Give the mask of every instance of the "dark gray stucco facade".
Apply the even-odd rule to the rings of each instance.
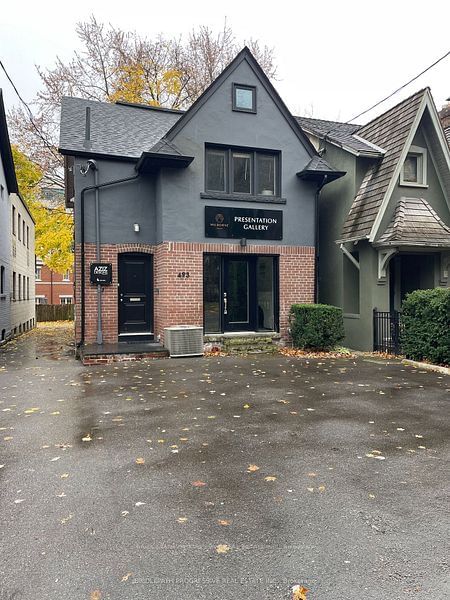
[[[78,262],[84,247],[86,254],[85,274],[97,254],[93,249],[96,241],[95,191],[85,192],[84,238],[81,225],[81,191],[98,181],[100,248],[100,260],[113,264],[113,284],[103,290],[102,298],[107,306],[108,324],[105,335],[109,341],[116,341],[121,332],[120,309],[114,314],[118,299],[119,269],[125,272],[123,256],[131,253],[152,255],[152,317],[145,333],[162,339],[165,326],[179,324],[204,325],[204,306],[212,304],[211,315],[219,314],[217,327],[224,335],[232,331],[227,310],[227,296],[244,297],[242,308],[246,316],[233,321],[235,330],[255,332],[262,328],[272,334],[287,338],[289,308],[295,302],[314,301],[315,196],[319,180],[314,172],[308,180],[298,177],[317,153],[248,50],[244,49],[186,113],[165,112],[151,107],[95,104],[77,99],[64,99],[62,113],[61,152],[73,158],[75,237]],[[246,194],[232,194],[230,178],[226,193],[206,190],[206,148],[219,146],[228,149],[230,160],[234,152],[251,154],[252,191]],[[219,217],[230,209],[276,211],[282,215],[282,235],[264,235],[257,227],[237,239],[226,235],[208,236],[205,207],[217,208]],[[263,189],[258,196],[255,180],[257,155],[274,156],[274,192]],[[233,84],[247,85],[256,92],[256,111],[251,113],[233,110]],[[78,292],[79,303],[94,303],[95,288],[86,280],[85,289]],[[218,270],[204,274],[205,255],[214,254]],[[131,120],[129,130],[136,133],[140,148],[123,133],[127,120]],[[89,139],[83,140],[83,126],[79,123],[86,118],[92,119]],[[86,338],[92,341],[94,333],[92,325],[86,321]],[[133,180],[103,187],[103,183],[124,178]],[[96,173],[91,169],[84,175],[88,161],[93,159],[96,165]],[[116,111],[120,129],[110,126]],[[246,269],[239,281],[234,269]],[[162,138],[155,144],[155,129]],[[212,294],[214,299],[205,300],[204,293]],[[134,110],[138,125],[133,121]]]
[[[248,63],[244,61],[222,82],[220,86],[173,139],[182,154],[195,157],[187,169],[162,169],[154,175],[142,174],[138,180],[100,190],[101,243],[140,243],[153,244],[165,241],[205,242],[212,241],[204,235],[204,207],[229,205],[254,209],[275,209],[283,212],[283,239],[281,243],[285,245],[310,246],[314,245],[314,197],[316,184],[300,180],[296,175],[310,160],[311,152],[288,123]],[[200,198],[205,191],[205,144],[220,144],[243,148],[281,151],[281,196],[283,203],[242,202],[226,197],[222,199]],[[232,83],[237,81],[257,86],[257,113],[251,114],[232,111]],[[135,161],[97,159],[99,183],[135,175]],[[79,214],[80,190],[95,183],[92,170],[84,178],[80,173],[80,167],[86,163],[88,156],[75,159],[75,215]],[[94,192],[87,192],[85,208],[85,242],[95,242]],[[77,242],[80,234],[80,220],[76,219]],[[133,223],[140,223],[140,233],[133,232]],[[268,241],[268,245],[280,242]],[[237,243],[230,239],[228,243]]]

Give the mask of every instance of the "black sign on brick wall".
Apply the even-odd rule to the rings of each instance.
[[[269,240],[282,240],[283,233],[282,228],[282,211],[276,211],[260,209],[246,209],[226,207],[217,207],[205,206],[205,237],[242,239],[241,238]]]
[[[90,268],[90,283],[98,285],[108,285],[112,283],[112,263],[91,263]]]

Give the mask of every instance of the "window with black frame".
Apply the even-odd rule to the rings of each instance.
[[[253,150],[207,146],[205,154],[205,192],[220,193],[232,195],[262,196],[279,198],[281,195],[280,160],[280,151]]]

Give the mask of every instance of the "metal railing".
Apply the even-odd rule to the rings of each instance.
[[[384,352],[390,354],[401,354],[401,345],[400,341],[401,325],[401,313],[398,311],[387,312],[379,311],[375,308],[373,311],[374,347],[374,351]]]

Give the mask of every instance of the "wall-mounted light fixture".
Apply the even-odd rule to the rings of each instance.
[[[134,226],[134,230],[137,234],[140,230],[140,225],[138,223],[134,223],[133,228]]]

